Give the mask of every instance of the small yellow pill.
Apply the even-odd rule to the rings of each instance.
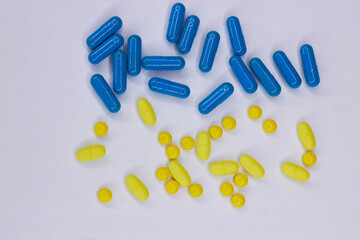
[[[289,162],[285,162],[281,167],[282,172],[291,178],[292,178],[299,181],[306,181],[309,179],[310,175],[310,173],[304,168],[296,164]]]
[[[158,137],[158,141],[163,145],[167,145],[171,143],[172,139],[172,137],[170,133],[168,132],[161,132]]]
[[[239,173],[235,175],[233,180],[234,180],[235,185],[239,186],[240,187],[245,187],[248,183],[248,178],[246,174],[242,173]]]
[[[231,130],[235,128],[236,126],[236,121],[233,117],[229,116],[227,117],[225,117],[222,122],[222,126],[227,130]]]
[[[96,123],[94,127],[94,132],[95,130],[96,135],[101,136],[102,136],[106,135],[108,131],[108,127],[106,123],[102,122],[97,122],[99,123]]]
[[[316,162],[317,158],[316,160],[316,155],[314,153],[310,152],[306,152],[303,156],[302,159],[303,163],[308,166],[313,166]]]
[[[264,131],[268,133],[272,133],[276,131],[277,127],[277,123],[273,120],[271,119],[266,120],[263,124],[263,127]]]
[[[191,150],[195,145],[195,141],[192,137],[188,136],[184,137],[181,141],[181,146],[186,150]]]
[[[200,197],[202,195],[203,191],[203,189],[201,185],[196,183],[194,184],[192,184],[189,188],[189,192],[191,196],[196,197]]]
[[[112,198],[112,193],[109,189],[105,188],[104,188],[100,190],[99,189],[98,195],[98,199],[102,202],[109,202]]]
[[[209,132],[210,136],[214,139],[218,139],[222,136],[223,132],[222,128],[220,126],[216,125],[212,126],[211,126],[209,130]]]
[[[304,122],[302,122],[298,124],[298,134],[301,142],[305,149],[310,151],[314,149],[316,145],[316,143],[314,135],[312,130],[308,123]]]
[[[181,186],[186,187],[190,185],[191,183],[191,179],[188,173],[184,167],[177,161],[176,160],[172,160],[168,165],[170,172],[173,177]]]
[[[138,100],[137,105],[139,113],[141,117],[145,124],[151,126],[155,124],[156,122],[156,115],[152,106],[148,100],[144,98],[142,98]]]
[[[264,176],[265,172],[264,168],[253,158],[250,156],[245,154],[241,156],[240,155],[239,161],[242,167],[249,173],[253,176],[257,178],[261,178]]]
[[[170,181],[166,182],[165,187],[166,191],[171,194],[176,194],[174,193],[178,192],[179,188],[179,183],[177,181],[173,180],[168,180]]]
[[[259,119],[261,117],[262,113],[262,109],[258,106],[254,105],[255,106],[251,106],[248,110],[248,114],[251,119]]]
[[[231,198],[231,201],[233,205],[234,206],[238,208],[242,207],[245,203],[245,198],[242,194],[236,193],[238,194],[234,194]]]
[[[149,196],[149,192],[148,190],[141,180],[134,175],[128,175],[125,180],[126,184],[128,188],[132,193],[132,194],[140,200],[142,201],[147,200]]]
[[[209,168],[211,173],[215,175],[227,175],[236,173],[239,169],[239,165],[237,162],[233,161],[219,161],[211,164]]]
[[[227,182],[223,183],[220,187],[220,191],[224,196],[228,196],[232,195],[234,191],[234,187],[231,183]]]
[[[158,168],[156,172],[156,176],[159,180],[164,181],[168,179],[169,179],[170,175],[170,172],[168,168],[164,167],[159,167],[161,168]]]
[[[206,131],[201,131],[198,136],[197,139],[196,145],[197,149],[197,155],[200,160],[207,160],[209,157],[211,149],[211,142],[209,133]]]
[[[81,161],[88,161],[97,159],[104,156],[106,152],[106,150],[104,146],[102,145],[91,145],[93,146],[89,146],[79,149],[76,154],[78,160]]]
[[[166,155],[167,155],[169,159],[176,159],[178,158],[180,154],[180,150],[179,147],[178,147],[175,145],[171,145],[167,147],[166,150]]]

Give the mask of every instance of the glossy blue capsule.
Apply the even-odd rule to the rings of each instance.
[[[211,93],[205,99],[199,103],[198,109],[201,114],[207,114],[209,113],[219,105],[222,103],[233,93],[234,89],[232,84],[228,82],[224,82]]]
[[[315,58],[315,55],[313,49],[309,44],[304,44],[300,49],[300,53],[302,61],[303,69],[306,81],[307,84],[311,87],[315,87],[319,84],[320,80],[319,74]]]
[[[147,56],[142,59],[142,67],[147,70],[179,70],[183,69],[185,65],[185,61],[182,57],[178,56]]]
[[[107,21],[93,33],[88,37],[86,42],[89,48],[94,48],[98,46],[108,38],[122,27],[122,21],[119,17],[115,16],[114,16]]]
[[[103,102],[110,112],[115,113],[119,111],[121,106],[120,103],[108,84],[105,80],[102,75],[98,74],[96,74],[92,76],[90,81],[92,86],[97,94]]]
[[[89,57],[88,55],[89,62],[93,64],[97,64],[110,55],[124,44],[124,40],[122,36],[118,34],[114,34],[104,42],[96,48],[90,52]]]
[[[256,92],[258,86],[252,74],[243,61],[240,56],[236,55],[234,55],[229,59],[229,63],[234,73],[241,85],[247,93],[251,94],[255,92]]]
[[[170,15],[169,20],[166,37],[169,42],[171,43],[175,43],[179,41],[182,25],[184,20],[185,12],[185,7],[182,3],[177,3],[172,6],[172,7]]]
[[[140,73],[141,69],[141,57],[142,45],[142,41],[140,37],[136,35],[133,35],[128,38],[127,55],[128,53],[128,73],[132,76],[136,76]]]
[[[113,89],[115,93],[120,94],[124,93],[126,91],[127,85],[127,57],[125,51],[121,50],[117,50],[113,55]]]
[[[239,19],[234,16],[232,16],[228,18],[226,22],[229,35],[230,41],[233,51],[234,54],[239,55],[241,56],[245,54],[247,50],[244,37],[242,31]]]
[[[151,79],[150,79],[148,83],[149,88],[153,91],[159,93],[176,97],[181,98],[186,98],[189,96],[190,92],[190,88],[186,85],[160,78],[155,77]]]
[[[207,34],[204,44],[199,64],[199,69],[203,72],[205,73],[210,71],[212,67],[215,57],[218,47],[220,39],[220,35],[215,31],[212,31]]]
[[[192,15],[186,18],[185,24],[183,28],[181,36],[177,46],[179,52],[183,54],[187,54],[191,49],[194,40],[197,33],[200,22],[199,18],[194,15]]]
[[[287,83],[291,88],[298,88],[301,84],[301,78],[292,64],[286,55],[283,51],[276,51],[273,55],[273,59],[281,74]]]
[[[274,77],[269,71],[264,64],[259,58],[255,58],[251,59],[249,64],[251,69],[262,85],[267,92],[270,96],[274,97],[279,95],[281,91],[281,87],[280,86]]]

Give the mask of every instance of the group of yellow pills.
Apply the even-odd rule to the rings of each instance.
[[[248,114],[250,118],[255,120],[260,118],[262,115],[262,110],[259,106],[255,105],[253,106],[251,106],[248,110]],[[264,121],[263,126],[264,131],[268,133],[272,133],[276,131],[277,127],[277,123],[275,121],[271,119],[268,119]]]

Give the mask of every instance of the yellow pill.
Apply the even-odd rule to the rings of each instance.
[[[170,133],[168,132],[161,132],[158,137],[158,141],[163,145],[167,145],[171,143],[172,139],[172,137]]]
[[[233,117],[229,116],[227,117],[225,117],[222,122],[222,126],[227,130],[231,130],[235,128],[236,126],[236,121]]]
[[[259,119],[261,117],[262,113],[262,109],[258,106],[254,105],[255,106],[251,106],[248,110],[248,114],[251,119]]]
[[[149,192],[148,190],[141,180],[134,175],[128,175],[125,180],[126,184],[128,188],[132,193],[132,194],[140,200],[142,201],[147,200],[149,196]]]
[[[316,143],[314,135],[312,130],[308,123],[304,122],[302,122],[298,124],[298,134],[301,142],[305,149],[310,151],[314,149],[316,145]]]
[[[235,185],[239,186],[240,187],[245,187],[248,183],[248,178],[246,174],[242,173],[239,173],[235,175],[233,180],[234,180]]]
[[[101,136],[102,136],[106,135],[108,131],[108,127],[106,123],[102,122],[97,122],[99,123],[96,123],[94,127],[94,132],[95,130],[96,135]]]
[[[112,198],[112,193],[109,189],[105,188],[104,188],[100,190],[99,189],[98,195],[98,199],[102,202],[109,202]]]
[[[179,147],[178,147],[175,145],[171,145],[167,147],[166,150],[166,155],[167,155],[169,159],[176,159],[178,158],[180,154],[180,150]]]
[[[285,162],[281,167],[282,172],[291,178],[292,178],[299,181],[306,181],[309,179],[310,175],[310,173],[304,168],[296,164],[289,162]]]
[[[166,191],[171,194],[176,194],[174,193],[178,192],[179,188],[179,183],[174,180],[168,180],[170,181],[166,182],[165,187]]]
[[[168,168],[164,167],[160,167],[156,172],[156,176],[159,180],[164,181],[168,179],[169,179],[170,175],[170,172]]]
[[[306,152],[303,156],[302,159],[303,163],[308,166],[313,166],[316,162],[316,155],[314,153],[310,152]]]
[[[238,194],[234,194],[231,198],[231,201],[233,205],[234,206],[238,208],[242,207],[245,203],[245,198],[242,194],[236,193]]]
[[[145,124],[151,126],[155,124],[156,122],[156,116],[154,111],[153,108],[148,100],[144,98],[142,98],[138,100],[137,105],[139,113],[141,117]]]
[[[191,179],[188,173],[184,167],[177,161],[176,160],[172,160],[168,165],[170,172],[173,177],[181,186],[186,187],[190,185],[191,183]]]
[[[192,137],[188,136],[184,137],[181,141],[181,146],[186,150],[191,150],[195,145],[195,141]]]
[[[197,155],[200,160],[206,160],[209,158],[211,147],[210,135],[209,134],[207,131],[204,131],[200,132],[197,138],[197,144],[196,142],[197,151]]]
[[[263,127],[264,131],[268,133],[272,133],[276,131],[277,127],[277,123],[273,120],[271,119],[266,120],[263,124]]]
[[[265,172],[264,168],[253,158],[250,156],[245,154],[245,155],[240,156],[239,161],[242,167],[249,173],[253,176],[257,178],[261,178],[264,176]]]
[[[106,150],[104,146],[102,145],[91,145],[93,146],[89,146],[79,149],[76,154],[78,160],[81,161],[88,161],[97,159],[104,156],[106,152]]]
[[[202,195],[203,191],[203,189],[201,185],[196,183],[194,184],[192,184],[189,188],[189,192],[191,196],[196,197],[200,197]]]
[[[239,169],[239,165],[237,162],[233,161],[219,161],[211,164],[209,168],[211,173],[215,175],[227,175],[236,173]]]
[[[218,139],[222,136],[223,132],[222,128],[220,126],[216,125],[213,125],[215,126],[210,127],[209,132],[210,136],[214,139]]]
[[[220,187],[220,191],[224,196],[228,196],[232,195],[234,191],[234,187],[231,183],[227,182],[223,183]]]

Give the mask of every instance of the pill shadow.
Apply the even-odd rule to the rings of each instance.
[[[77,162],[80,166],[85,168],[92,169],[101,168],[109,164],[107,163],[109,162],[106,154],[102,157],[101,158],[89,161],[79,161],[76,156],[76,152],[80,149],[91,145],[103,145],[103,143],[97,139],[91,138],[93,139],[87,139],[80,142],[76,145],[73,151],[73,160]],[[105,148],[107,147],[104,144]]]

